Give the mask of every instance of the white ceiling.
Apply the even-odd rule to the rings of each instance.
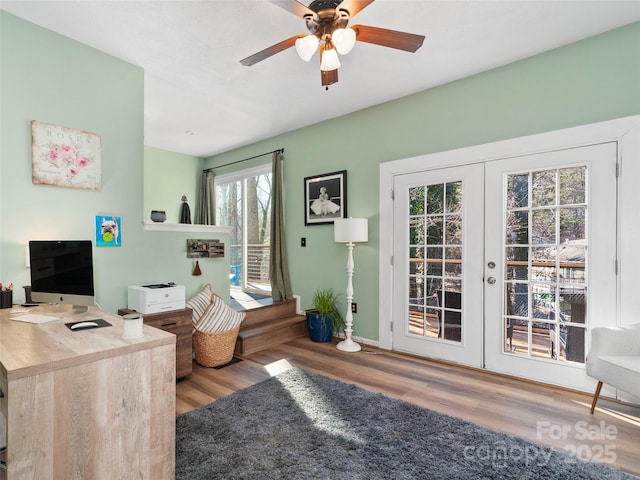
[[[250,67],[241,66],[239,60],[293,35],[307,32],[303,21],[267,0],[156,0],[134,1],[98,0],[69,1],[1,0],[1,9],[143,68],[145,72],[145,145],[201,157],[209,156],[481,72],[630,23],[640,21],[640,0],[377,0],[349,22],[426,35],[424,45],[415,54],[359,42],[351,53],[342,57],[338,83],[325,90],[321,85],[317,53],[309,63],[303,62],[292,48]]]

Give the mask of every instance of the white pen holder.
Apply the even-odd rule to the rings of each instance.
[[[123,339],[134,339],[139,338],[143,336],[143,320],[142,315],[136,313],[132,314],[128,314],[123,316],[124,322]]]

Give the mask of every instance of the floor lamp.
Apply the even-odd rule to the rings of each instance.
[[[338,243],[346,243],[348,248],[347,275],[348,280],[346,293],[347,307],[345,321],[345,340],[338,343],[337,348],[342,351],[349,352],[356,352],[361,350],[360,345],[352,340],[353,324],[352,304],[353,298],[353,288],[352,279],[354,271],[353,251],[354,243],[368,242],[368,220],[365,218],[350,218],[335,219],[334,224],[334,240]]]

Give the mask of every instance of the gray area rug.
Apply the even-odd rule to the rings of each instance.
[[[631,479],[635,477],[600,464],[588,463],[530,442],[490,430],[468,422],[428,410],[300,369],[294,368],[193,411],[177,417],[176,458],[176,480],[222,479],[455,479]]]

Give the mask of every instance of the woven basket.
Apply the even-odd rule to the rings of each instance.
[[[234,354],[236,342],[240,326],[224,332],[207,332],[196,329],[193,336],[193,344],[195,352],[195,359],[197,363],[205,367],[216,367],[230,362]]]

